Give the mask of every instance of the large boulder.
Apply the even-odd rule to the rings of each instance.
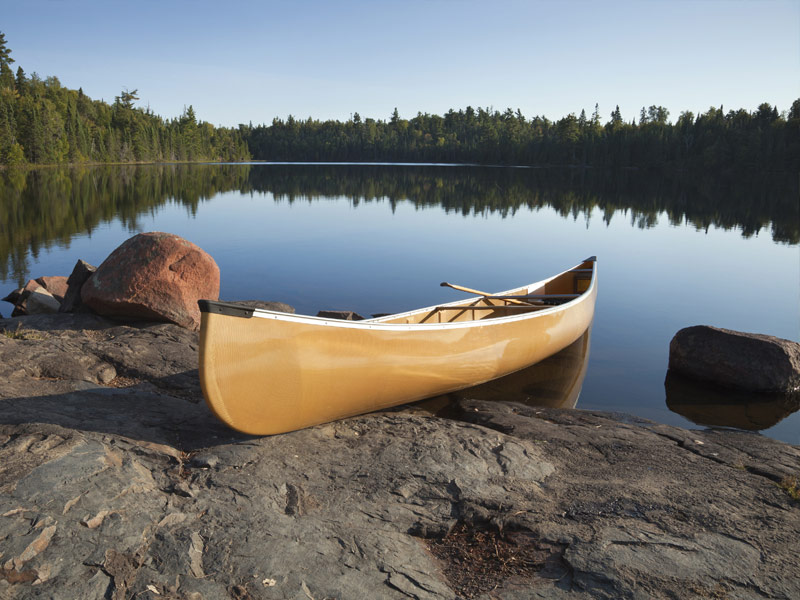
[[[159,232],[137,234],[113,251],[81,288],[81,302],[100,315],[172,322],[192,330],[199,330],[200,312],[197,303],[199,299],[217,299],[219,294],[220,275],[218,267],[210,255],[194,244],[176,235]]]
[[[692,378],[708,381],[728,387],[757,392],[794,392],[800,390],[800,343],[771,336],[734,331],[707,326],[693,326],[679,331],[670,342],[669,370]]]

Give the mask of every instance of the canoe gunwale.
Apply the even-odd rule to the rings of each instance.
[[[563,303],[551,306],[531,305],[531,311],[520,314],[504,316],[486,319],[437,323],[387,323],[383,321],[437,310],[441,307],[470,309],[469,303],[483,300],[485,296],[471,296],[465,299],[370,319],[351,321],[304,315],[299,315],[256,308],[245,308],[233,304],[203,299],[198,302],[201,312],[215,312],[241,318],[256,318],[269,319],[320,326],[353,329],[400,331],[428,331],[440,329],[452,329],[489,326],[523,320],[534,319],[562,311],[567,311],[584,302],[591,301],[596,284],[597,274],[596,258],[592,257],[567,270],[540,281],[523,286],[529,290],[540,287],[557,278],[578,268],[586,262],[592,262],[592,274],[589,286],[578,297]],[[492,297],[508,296],[523,288],[518,287],[507,291],[494,293]]]

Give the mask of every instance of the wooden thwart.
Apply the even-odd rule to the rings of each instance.
[[[442,282],[439,286],[445,287],[449,287],[456,290],[479,295],[488,298],[492,297],[491,295],[485,292],[462,286],[456,284],[452,284],[447,282]],[[499,299],[506,299],[513,304],[518,305],[524,305],[524,303],[520,301],[509,296],[503,296]]]

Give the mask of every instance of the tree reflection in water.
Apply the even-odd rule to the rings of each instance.
[[[0,277],[24,284],[28,276],[28,259],[53,246],[67,246],[73,236],[89,234],[101,224],[118,220],[132,233],[138,230],[138,218],[167,203],[178,203],[195,215],[199,205],[223,192],[269,193],[278,201],[312,201],[325,197],[345,197],[355,206],[362,202],[387,201],[393,209],[400,201],[423,207],[440,206],[445,212],[466,215],[498,214],[506,218],[521,209],[552,208],[565,217],[589,216],[595,208],[600,210],[606,223],[622,211],[637,228],[653,227],[664,213],[673,224],[689,223],[702,230],[712,227],[738,228],[746,238],[769,228],[774,241],[792,244],[800,243],[800,213],[797,177],[777,173],[744,176],[740,179],[696,178],[680,172],[669,176],[636,170],[612,171],[573,168],[553,169],[463,166],[355,164],[339,165],[314,164],[164,164],[4,170],[0,175]]]

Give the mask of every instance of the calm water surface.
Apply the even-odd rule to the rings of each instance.
[[[401,311],[460,298],[459,293],[439,286],[444,280],[487,291],[503,290],[546,277],[593,255],[598,255],[599,295],[583,389],[577,407],[621,411],[676,425],[710,424],[722,410],[722,425],[762,429],[763,434],[800,445],[800,412],[785,398],[750,406],[725,396],[696,402],[684,384],[665,385],[669,341],[678,329],[699,323],[796,339],[800,336],[800,256],[796,191],[771,178],[723,188],[711,182],[668,181],[645,175],[480,167],[372,165],[223,165],[109,167],[0,173],[0,291],[4,295],[32,276],[68,274],[79,258],[98,265],[114,248],[137,231],[166,231],[185,237],[209,252],[220,266],[222,300],[259,299],[289,302],[300,313],[314,314],[320,309],[348,309],[364,315]],[[6,317],[12,306],[3,303],[0,310]]]

